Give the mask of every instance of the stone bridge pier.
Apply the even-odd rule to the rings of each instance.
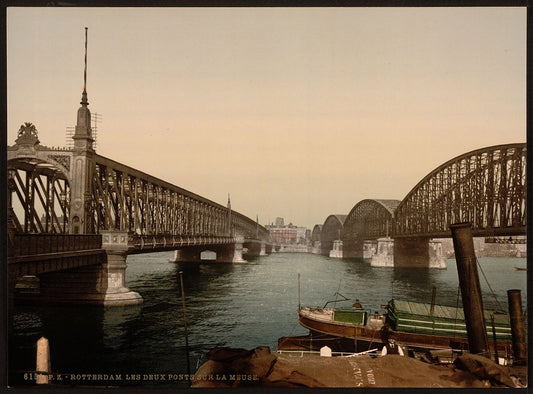
[[[446,268],[442,252],[442,245],[440,241],[435,241],[427,237],[405,238],[395,238],[392,248],[390,244],[386,247],[382,248],[384,253],[389,254],[393,248],[393,261],[394,267],[417,268]],[[379,240],[378,242],[378,255],[380,249]],[[385,241],[388,243],[391,241]]]
[[[106,232],[102,234],[102,247],[101,264],[86,265],[70,269],[39,274],[39,294],[21,296],[20,300],[41,302],[52,304],[78,304],[112,306],[121,306],[142,304],[143,300],[139,293],[130,290],[125,284],[125,273],[127,266],[126,261],[128,250],[128,233]],[[78,256],[77,259],[83,259],[83,256]]]
[[[244,243],[244,248],[248,249],[245,253],[245,254],[252,257],[266,256],[267,254],[267,247],[266,243],[258,240],[252,240]]]
[[[378,239],[375,243],[372,243],[369,249],[369,257],[371,261],[371,266],[378,267],[395,267],[394,252],[394,247],[395,243],[394,240],[388,237]]]
[[[204,261],[213,261],[221,263],[232,263],[237,264],[246,263],[247,261],[243,259],[243,249],[244,239],[241,237],[237,237],[235,242],[224,244],[192,246],[183,247],[175,251],[174,258],[170,261],[175,263],[184,262],[194,262],[198,263]],[[212,252],[216,254],[215,258],[202,259],[202,252]]]
[[[377,241],[371,240],[350,240],[345,238],[343,241],[342,250],[342,258],[348,258],[369,259],[376,253],[377,247]]]

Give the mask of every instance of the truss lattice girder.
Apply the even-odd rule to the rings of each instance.
[[[347,241],[352,240],[357,240],[361,241],[368,240],[373,240],[392,235],[394,215],[394,210],[400,201],[396,200],[379,200],[367,199],[360,202],[354,206],[348,215],[344,224],[343,233],[343,240]]]
[[[90,211],[88,233],[98,233],[102,230],[119,230],[139,233],[143,235],[161,234],[170,236],[241,237],[248,239],[256,239],[269,240],[269,233],[265,228],[247,217],[186,190],[114,161],[98,155],[94,155],[94,169],[91,182],[91,195],[86,208]],[[70,172],[59,163],[52,163],[43,159],[50,160],[50,154],[72,155],[71,151],[48,150],[43,148],[28,156],[9,158],[9,198],[20,206],[18,215],[12,218],[18,232],[41,233],[69,232],[70,196]]]
[[[269,235],[266,229],[247,217],[186,190],[104,157],[95,155],[95,168],[92,185],[92,214],[94,231],[111,230],[129,231],[139,235],[160,235],[198,237],[226,237],[241,236],[245,238],[268,240]]]
[[[342,239],[341,238],[343,235],[343,227],[346,219],[346,215],[329,215],[326,219],[321,229],[320,237],[322,252],[324,253],[329,252],[334,240]]]
[[[63,173],[54,169],[48,165],[42,166],[38,161],[30,160],[15,160],[8,163],[9,207],[21,207],[12,211],[14,215],[13,219],[17,232],[34,233],[63,233],[68,232],[69,200],[69,185]]]
[[[394,236],[449,236],[449,224],[461,222],[472,222],[474,235],[499,235],[526,234],[526,160],[527,150],[525,144],[512,144],[486,148],[467,153],[451,160],[438,167],[417,184],[396,209]]]

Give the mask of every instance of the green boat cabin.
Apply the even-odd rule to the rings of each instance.
[[[433,335],[438,335],[454,337],[467,337],[467,332],[463,309],[447,306],[435,305],[432,312],[430,304],[398,300],[393,300],[388,302],[386,320],[390,327],[397,331]],[[509,316],[505,314],[488,311],[484,311],[485,322],[489,338],[493,338],[491,317],[491,313],[493,313],[496,338],[502,340],[511,340],[511,332]]]
[[[333,320],[338,322],[349,323],[363,326],[368,324],[369,322],[371,310],[367,309],[348,307],[344,308],[336,308],[334,311]]]

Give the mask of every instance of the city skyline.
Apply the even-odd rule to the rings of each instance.
[[[130,166],[224,205],[229,192],[233,209],[266,225],[281,217],[311,230],[315,224],[322,224],[330,214],[347,214],[358,201],[368,198],[401,200],[427,174],[448,160],[472,150],[493,145],[525,141],[526,67],[526,8],[493,8],[207,8],[138,9],[128,8],[7,8],[8,145],[13,145],[19,126],[28,121],[36,125],[43,146],[65,146],[66,127],[74,126],[83,84],[84,28],[89,27],[87,88],[90,111],[102,114],[103,122],[98,125],[97,153]]]

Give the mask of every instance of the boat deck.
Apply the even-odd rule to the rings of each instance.
[[[334,320],[334,308],[307,307],[302,307],[299,312],[301,316],[317,321],[333,324],[347,326],[353,326],[354,324],[349,322],[345,322]],[[381,329],[384,324],[384,317],[381,315],[371,315],[368,323],[367,327],[374,329]]]

